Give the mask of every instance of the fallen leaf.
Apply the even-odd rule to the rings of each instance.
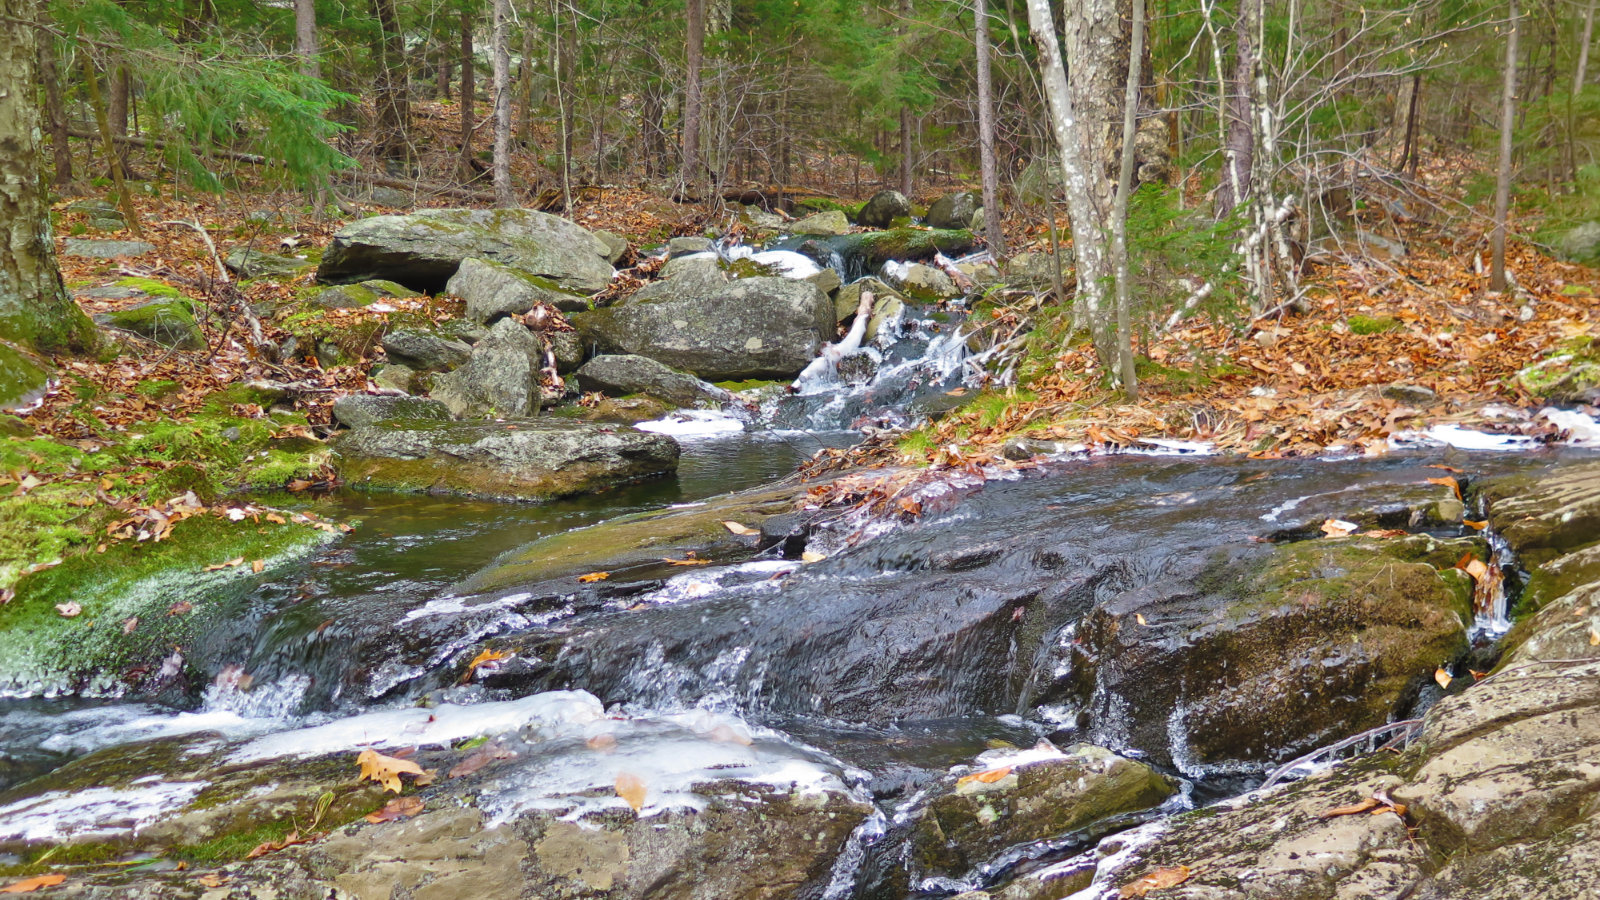
[[[1451,488],[1458,500],[1462,498],[1459,482],[1455,478],[1446,476],[1447,477],[1431,478],[1426,479],[1427,483],[1445,486]]]
[[[1148,623],[1143,615],[1137,612],[1135,615],[1136,622],[1141,626],[1148,625]]]
[[[1463,569],[1475,580],[1481,580],[1484,576],[1488,574],[1488,568],[1485,563],[1477,559],[1472,559]]]
[[[252,562],[251,566],[253,573],[261,573],[264,569],[264,560],[258,559]]]
[[[725,724],[721,724],[712,729],[707,736],[712,740],[723,743],[732,743],[747,746],[752,744],[751,738],[743,732]]]
[[[991,784],[1001,780],[1013,772],[1014,767],[1009,766],[987,770],[963,776],[957,780],[957,788],[965,784],[974,783]]]
[[[1452,676],[1442,667],[1438,667],[1434,674],[1434,679],[1442,689],[1447,689],[1452,681]]]
[[[1357,803],[1333,808],[1325,811],[1320,814],[1323,819],[1365,813],[1385,805],[1379,799],[1368,797]]]
[[[381,809],[365,816],[366,821],[373,824],[388,822],[411,817],[416,815],[422,811],[424,805],[422,800],[415,796],[405,796],[390,799]]]
[[[607,733],[603,733],[592,736],[586,740],[586,746],[590,749],[598,752],[607,753],[614,751],[618,743],[617,739],[614,735]]]
[[[1487,676],[1489,672],[1474,670],[1469,668],[1469,672],[1475,680],[1480,680]]]
[[[456,778],[475,773],[493,761],[512,758],[516,755],[512,750],[492,743],[478,748],[450,769],[446,774],[448,778]]]
[[[615,790],[618,796],[625,800],[636,813],[643,808],[647,793],[647,789],[642,779],[632,773],[625,772],[618,774],[615,783]]]
[[[723,521],[721,524],[729,531],[735,535],[746,536],[760,536],[760,531],[733,521]]]
[[[13,894],[30,893],[42,887],[47,887],[61,884],[66,880],[66,876],[62,874],[47,874],[15,882],[0,889],[0,893],[9,893]]]
[[[1589,642],[1591,646],[1600,646],[1600,631],[1591,627],[1590,640]]]
[[[1487,520],[1481,521],[1476,521],[1465,519],[1463,519],[1463,524],[1475,530],[1484,530],[1488,524]]]
[[[1371,530],[1359,533],[1364,537],[1383,539],[1389,539],[1407,536],[1408,532],[1398,529],[1382,529],[1380,530]]]
[[[309,835],[302,837],[298,831],[292,831],[283,839],[279,841],[269,841],[259,844],[247,854],[247,858],[254,859],[286,848],[294,845],[308,843],[315,839],[317,835]]]
[[[370,780],[382,784],[385,789],[399,794],[402,787],[400,775],[407,774],[423,776],[423,769],[415,762],[380,754],[373,750],[369,749],[361,752],[358,756],[357,762],[361,770],[359,780]]]
[[[488,649],[484,649],[470,661],[466,670],[462,677],[462,684],[470,681],[480,667],[489,664],[511,657],[513,652]]]
[[[172,617],[184,615],[192,611],[194,607],[192,603],[188,601],[179,601],[171,606],[167,612],[168,617]]]
[[[1122,900],[1132,900],[1145,897],[1150,891],[1172,887],[1181,884],[1190,877],[1191,871],[1189,866],[1179,866],[1159,869],[1123,886],[1120,890],[1118,896]]]
[[[124,620],[122,627],[124,634],[132,634],[137,628],[139,624],[139,619],[136,615]]]
[[[1321,531],[1328,537],[1345,537],[1357,531],[1359,526],[1354,523],[1333,518],[1328,518],[1321,527]]]
[[[1424,467],[1439,469],[1451,472],[1457,474],[1461,474],[1464,470],[1454,467],[1442,464],[1430,464]]]
[[[809,551],[804,551],[801,556],[802,562],[807,563],[813,563],[821,561],[827,558],[825,554]]]
[[[205,886],[211,888],[220,887],[227,882],[225,877],[214,873],[209,873],[195,877],[196,881]]]
[[[601,571],[602,572],[593,572],[578,576],[578,583],[593,583],[609,579],[610,573]]]
[[[73,601],[56,604],[55,608],[62,617],[71,618],[78,616],[82,610],[81,604]]]
[[[674,566],[695,566],[708,565],[711,561],[707,559],[689,558],[680,560],[669,558],[662,558],[662,561]]]

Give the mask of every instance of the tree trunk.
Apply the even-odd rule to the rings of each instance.
[[[1217,212],[1219,218],[1225,217],[1246,200],[1250,192],[1255,150],[1251,117],[1251,96],[1257,59],[1254,38],[1260,18],[1260,0],[1240,0],[1235,26],[1235,64],[1225,105],[1227,125],[1223,156],[1224,168]]]
[[[1587,78],[1587,68],[1592,40],[1596,6],[1596,0],[1589,0],[1585,12],[1584,25],[1581,38],[1580,50],[1574,77],[1574,94],[1580,93],[1584,88]]]
[[[53,184],[58,186],[70,184],[74,178],[74,169],[62,92],[62,86],[57,70],[54,36],[47,33],[37,35],[39,76],[44,85],[46,109],[46,126],[51,136],[54,167]]]
[[[1127,213],[1130,193],[1133,188],[1133,174],[1135,158],[1135,135],[1139,108],[1140,86],[1140,66],[1130,65],[1127,72],[1123,114],[1121,155],[1117,187],[1111,221],[1112,237],[1111,256],[1116,288],[1116,330],[1118,379],[1129,402],[1137,401],[1137,379],[1132,348],[1131,307],[1131,270],[1127,245]],[[1145,0],[1132,0],[1130,60],[1142,60],[1145,26]]]
[[[914,185],[913,164],[913,142],[912,111],[908,103],[903,103],[899,112],[900,153],[899,186],[900,192],[908,198],[912,197]],[[897,28],[897,32],[903,36],[907,29],[906,22],[912,14],[912,0],[900,0],[901,23]]]
[[[985,0],[975,0],[975,40],[980,159],[983,205],[985,213],[985,232],[991,253],[998,262],[1004,259],[1006,253],[1004,237],[1001,226],[998,179],[995,152],[995,129],[990,58],[989,23]]]
[[[702,95],[701,72],[705,33],[705,0],[687,0],[686,79],[683,109],[682,153],[679,181],[686,192],[700,182],[700,144]]]
[[[314,0],[295,0],[296,50],[301,60],[300,66],[302,73],[311,78],[320,78],[319,44],[316,24]]]
[[[472,140],[474,126],[476,90],[475,79],[475,52],[473,42],[473,13],[464,9],[460,17],[460,62],[461,76],[459,96],[460,102],[460,144],[458,168],[460,180],[470,182],[477,174],[472,164],[473,157]]]
[[[1496,185],[1494,223],[1491,239],[1492,257],[1490,288],[1494,291],[1504,291],[1507,286],[1505,267],[1505,246],[1512,173],[1512,145],[1516,108],[1518,43],[1521,21],[1518,0],[1510,0],[1510,24],[1507,40],[1502,101],[1502,112],[1499,148],[1500,157]]]
[[[525,148],[533,149],[533,131],[535,90],[534,51],[535,47],[533,23],[531,17],[524,17],[522,25],[522,59],[519,73],[520,79],[521,110],[517,128],[519,144]]]
[[[117,148],[105,102],[99,87],[92,57],[85,49],[81,54],[89,102],[96,118],[100,137],[120,206],[130,231],[136,236],[142,237],[142,224],[137,210],[133,205],[126,184],[126,171],[122,163],[124,151]]]
[[[1050,118],[1062,164],[1064,186],[1076,260],[1078,318],[1088,324],[1096,336],[1103,365],[1112,365],[1104,354],[1110,349],[1104,339],[1103,305],[1105,266],[1105,232],[1103,219],[1095,204],[1094,182],[1106,180],[1098,160],[1086,158],[1084,124],[1077,118],[1073,95],[1069,91],[1059,43],[1055,31],[1049,0],[1027,0],[1030,34],[1038,47],[1041,76],[1049,108]],[[1077,70],[1074,74],[1092,81],[1097,73]]]
[[[0,339],[39,349],[82,348],[92,344],[94,329],[66,292],[56,262],[47,201],[40,183],[39,125],[33,90],[14,88],[34,84],[37,30],[29,24],[40,11],[32,0],[0,0],[0,84],[14,87],[0,92],[0,176],[0,264]],[[21,376],[7,365],[1,373],[7,383]]]
[[[509,43],[510,37],[510,0],[494,0],[492,39],[494,107],[493,183],[498,206],[511,207],[516,204],[510,175],[511,118],[512,108]]]
[[[394,0],[371,0],[371,7],[380,29],[373,49],[378,69],[374,81],[374,98],[376,109],[374,149],[379,157],[388,160],[403,160],[409,157],[409,100],[404,38],[399,28]]]

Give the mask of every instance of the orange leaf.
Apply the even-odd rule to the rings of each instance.
[[[746,536],[760,536],[760,529],[754,529],[734,521],[723,521],[721,524],[729,531],[735,535]]]
[[[1439,666],[1434,674],[1434,679],[1442,689],[1447,689],[1453,679],[1451,675],[1443,668]]]
[[[643,808],[647,794],[647,788],[642,779],[631,773],[623,772],[618,775],[615,782],[615,790],[618,796],[625,800],[636,813]]]
[[[1000,768],[987,770],[963,776],[957,780],[957,788],[965,784],[972,783],[992,784],[1001,780],[1013,772],[1014,767],[1007,766]]]
[[[1191,871],[1189,867],[1181,865],[1175,867],[1165,868],[1154,871],[1122,887],[1117,896],[1122,900],[1132,900],[1145,897],[1150,891],[1172,887],[1181,884],[1190,877]]]
[[[252,562],[251,566],[253,573],[261,573],[264,569],[264,560],[258,559]]]
[[[1379,799],[1368,797],[1355,804],[1333,808],[1321,813],[1321,818],[1328,818],[1360,814],[1385,806]]]
[[[674,566],[695,566],[708,565],[711,561],[707,559],[690,558],[681,560],[668,558],[662,558],[662,561]]]
[[[382,784],[386,790],[399,793],[402,789],[400,774],[423,775],[423,770],[417,763],[380,754],[373,750],[369,749],[359,753],[357,762],[361,770],[359,780],[370,780]]]
[[[32,892],[42,887],[47,887],[60,884],[66,880],[66,876],[62,874],[47,874],[12,883],[0,889],[0,893],[9,893],[16,894]]]
[[[594,572],[578,576],[578,583],[592,583],[609,579],[610,573],[601,571],[602,572]]]
[[[1342,537],[1347,536],[1355,532],[1359,526],[1354,523],[1333,518],[1328,518],[1321,527],[1321,532],[1330,537]]]
[[[413,796],[391,798],[382,809],[365,816],[366,821],[374,824],[388,822],[415,816],[423,810],[423,802],[420,798]]]
[[[508,658],[513,655],[510,651],[504,651],[489,649],[484,649],[469,662],[467,669],[462,678],[462,683],[470,681],[479,667]]]
[[[1463,524],[1475,530],[1484,530],[1488,524],[1487,520],[1481,521],[1476,521],[1463,519]]]
[[[1462,497],[1459,483],[1455,478],[1446,476],[1447,477],[1431,478],[1426,479],[1427,483],[1445,486],[1451,488],[1458,499]]]

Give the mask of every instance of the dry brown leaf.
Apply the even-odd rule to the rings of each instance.
[[[251,564],[252,571],[259,574],[264,570],[265,562],[261,559],[256,559]]]
[[[366,821],[373,824],[388,822],[411,817],[421,812],[424,806],[423,801],[415,796],[405,796],[390,799],[381,809],[365,816]]]
[[[283,840],[263,842],[247,853],[247,858],[252,859],[267,855],[294,845],[308,843],[316,839],[320,835],[310,835],[302,836],[297,830],[289,833]]]
[[[1360,527],[1354,523],[1329,517],[1321,526],[1321,530],[1327,537],[1345,537],[1355,532]]]
[[[227,880],[225,876],[213,873],[208,873],[202,875],[196,876],[196,881],[202,885],[209,888],[215,888],[220,887],[225,884]]]
[[[632,773],[624,772],[618,775],[615,782],[615,790],[618,796],[625,800],[636,813],[643,808],[647,794],[647,788],[642,779]]]
[[[194,607],[192,603],[188,601],[178,601],[168,608],[167,615],[170,617],[185,615],[192,611]]]
[[[1386,805],[1374,797],[1368,797],[1357,803],[1333,808],[1325,811],[1320,814],[1323,819],[1365,813]]]
[[[592,583],[607,580],[610,576],[609,572],[598,571],[580,575],[577,579],[579,583]]]
[[[1179,866],[1159,869],[1123,886],[1120,890],[1118,896],[1122,900],[1132,900],[1145,897],[1149,892],[1179,885],[1190,877],[1191,869],[1187,866]]]
[[[53,873],[35,877],[12,883],[0,889],[0,893],[20,894],[33,892],[43,887],[48,887],[60,884],[66,880],[66,875]]]
[[[1442,667],[1438,667],[1434,674],[1434,679],[1442,689],[1448,689],[1453,677]]]
[[[723,521],[722,524],[727,530],[736,535],[745,536],[760,536],[760,529],[754,529],[734,521]]]
[[[402,790],[400,775],[405,774],[416,776],[423,776],[423,769],[413,761],[383,755],[369,749],[363,751],[358,755],[357,762],[361,770],[358,780],[370,780],[382,784],[385,789],[398,793]]]

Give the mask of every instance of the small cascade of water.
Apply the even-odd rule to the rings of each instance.
[[[1475,617],[1470,636],[1474,643],[1484,640],[1493,641],[1505,634],[1511,627],[1509,616],[1509,599],[1505,584],[1506,568],[1514,558],[1507,541],[1500,535],[1486,526],[1484,535],[1490,549],[1486,571],[1475,579],[1473,604]]]

